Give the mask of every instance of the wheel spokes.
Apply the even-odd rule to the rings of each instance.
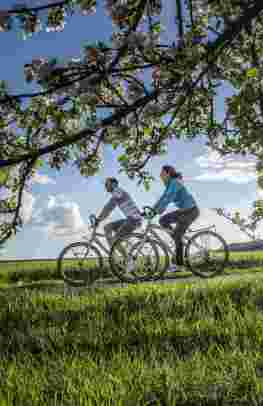
[[[225,253],[223,241],[216,236],[218,235],[208,232],[204,232],[203,234],[197,235],[191,242],[188,253],[188,261],[191,267],[193,267],[196,271],[208,276],[220,272],[225,263],[226,259],[226,253]]]
[[[137,235],[130,235],[123,238],[124,239],[119,239],[114,246],[111,256],[111,261],[115,270],[117,270],[117,273],[122,280],[131,281],[150,279],[159,263],[158,253],[150,240],[144,240]]]
[[[60,270],[66,282],[70,284],[71,283],[77,285],[84,285],[92,283],[97,277],[99,270],[101,266],[101,261],[98,255],[97,251],[94,247],[88,246],[84,243],[75,243],[65,249],[59,263]]]

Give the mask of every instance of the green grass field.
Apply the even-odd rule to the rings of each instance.
[[[192,282],[180,281],[175,284],[152,283],[122,288],[96,288],[78,296],[68,297],[47,291],[23,288],[15,289],[11,275],[21,273],[20,280],[29,282],[34,271],[53,277],[51,284],[56,282],[54,263],[46,264],[41,272],[41,263],[35,270],[24,263],[20,269],[1,264],[0,275],[8,275],[5,280],[9,287],[0,289],[0,405],[10,406],[33,405],[45,406],[70,405],[78,406],[101,405],[127,406],[148,405],[174,406],[209,405],[263,405],[263,292],[262,253],[231,254],[232,267],[226,269],[226,274],[239,273],[238,278],[233,279],[228,276]]]
[[[52,260],[48,261],[39,261],[35,262],[27,261],[21,261],[5,263],[0,263],[0,283],[6,283],[23,281],[28,282],[32,281],[49,280],[57,280],[62,279],[62,276],[58,273],[56,260]],[[101,276],[108,277],[108,266],[105,266],[105,269],[100,270]],[[91,266],[93,269],[93,260],[88,260]]]
[[[124,289],[98,289],[88,295],[68,299],[60,295],[45,294],[32,291],[13,292],[9,290],[1,294],[0,333],[1,350],[0,371],[1,379],[0,404],[7,405],[173,405],[256,405],[263,401],[263,346],[263,292],[262,277],[254,277],[237,282],[218,279],[192,284],[181,283],[176,286],[152,285],[130,286]]]
[[[8,283],[40,281],[43,280],[62,280],[62,276],[58,273],[56,260],[39,262],[21,261],[6,263],[0,263],[0,285]],[[235,269],[245,269],[250,268],[250,272],[254,268],[263,266],[263,251],[257,251],[255,252],[230,253],[230,266],[225,271],[226,273],[235,272]],[[107,264],[105,264],[105,268],[100,271],[100,276],[104,278],[113,278],[111,273]],[[189,273],[183,273],[188,275]]]

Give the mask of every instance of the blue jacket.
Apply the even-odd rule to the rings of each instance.
[[[185,186],[175,178],[171,178],[169,181],[163,194],[157,203],[155,204],[154,209],[160,214],[165,211],[168,205],[173,202],[177,207],[182,209],[191,208],[197,205],[195,200],[191,194],[187,190]]]

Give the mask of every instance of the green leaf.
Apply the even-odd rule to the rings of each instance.
[[[130,15],[128,18],[129,25],[132,26],[132,25],[134,21],[134,15]]]
[[[9,176],[9,169],[7,168],[2,168],[0,171],[0,186],[6,184],[7,181]]]
[[[34,166],[35,168],[39,168],[44,166],[44,160],[42,159],[38,159],[35,164]]]
[[[152,129],[148,127],[149,128],[145,128],[144,131],[144,135],[148,136],[151,135]]]
[[[1,118],[0,119],[0,129],[4,129],[6,126],[6,125],[5,121]]]
[[[10,207],[11,209],[15,209],[17,205],[17,201],[15,197],[14,197],[10,199]]]
[[[19,137],[16,142],[18,145],[24,145],[25,143],[24,137]]]
[[[148,182],[144,182],[144,186],[146,191],[148,192],[150,189],[150,183]]]
[[[121,155],[118,157],[118,161],[122,162],[127,160],[127,156],[128,155],[125,154]]]
[[[256,77],[257,75],[257,69],[255,68],[250,68],[252,69],[248,69],[246,72],[246,76],[249,77]]]
[[[152,30],[154,32],[160,33],[161,31],[161,24],[159,23],[155,23],[154,25],[153,23]]]

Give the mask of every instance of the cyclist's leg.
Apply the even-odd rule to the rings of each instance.
[[[105,235],[105,236],[110,247],[111,247],[113,243],[116,238],[120,237],[132,232],[138,227],[141,225],[141,221],[136,219],[130,218],[126,219],[121,219],[114,222],[112,222],[108,224],[104,227]],[[127,253],[124,249],[119,248],[118,251],[122,256],[126,257]]]
[[[182,238],[186,231],[189,226],[199,217],[200,213],[199,209],[197,207],[190,209],[180,209],[175,212],[174,213],[174,217],[178,218],[177,219],[176,226],[173,233],[174,238],[176,246],[176,264],[179,265],[183,265],[183,247]]]
[[[111,247],[116,236],[116,234],[121,227],[126,221],[125,219],[121,219],[107,224],[104,228],[105,236],[109,245],[109,247]]]
[[[126,218],[128,219],[124,220],[123,221],[117,232],[118,237],[122,237],[133,232],[136,229],[141,226],[142,223],[141,220],[136,219],[132,218]],[[123,253],[119,251],[122,255]]]
[[[124,220],[117,233],[118,233],[118,237],[125,237],[125,235],[132,233],[136,229],[141,226],[142,223],[141,220],[135,219],[130,217],[125,220]],[[127,268],[128,272],[132,270],[134,266],[134,262],[133,258],[128,258]],[[119,250],[120,254],[125,256],[126,258],[127,256],[127,252],[122,252],[120,248]]]
[[[175,242],[176,248],[176,260],[173,255],[172,262],[174,265],[174,261],[177,265],[182,265],[183,263],[182,259],[180,258],[184,255],[182,255],[183,247],[181,238],[179,237],[180,233],[180,229],[179,231],[179,235],[175,236],[174,234],[175,230],[172,226],[172,224],[177,224],[177,228],[178,228],[178,224],[180,220],[180,216],[181,216],[180,210],[176,210],[176,211],[171,212],[161,217],[159,220],[160,225],[165,228],[173,232],[173,238]]]
[[[118,236],[123,236],[126,234],[132,233],[136,229],[141,226],[142,223],[141,220],[139,220],[132,218],[128,218],[125,220],[123,220],[123,222],[120,227],[118,231]]]
[[[162,216],[159,220],[159,224],[163,227],[171,231],[173,231],[173,227],[170,225],[172,224],[176,222],[177,222],[178,217],[177,215],[177,211],[173,212],[171,212]]]

